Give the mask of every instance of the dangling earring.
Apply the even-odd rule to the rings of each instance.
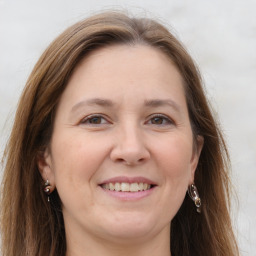
[[[47,179],[44,185],[44,191],[48,196],[48,197],[47,201],[50,202],[50,197],[49,196],[51,193],[51,187],[48,179]]]
[[[200,199],[198,191],[195,185],[193,184],[191,184],[188,188],[188,193],[190,197],[194,202],[196,207],[197,212],[200,213],[201,213],[201,199]]]

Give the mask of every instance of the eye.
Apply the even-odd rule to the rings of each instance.
[[[151,116],[151,117],[147,122],[148,124],[157,125],[171,125],[175,123],[168,117],[164,115],[160,114],[158,114]]]
[[[91,115],[81,120],[83,121],[79,122],[83,125],[96,125],[107,124],[110,122],[107,119],[100,115]]]

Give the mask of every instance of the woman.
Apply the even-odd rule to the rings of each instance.
[[[222,135],[212,115],[202,88],[199,72],[185,49],[166,28],[152,20],[131,18],[123,14],[113,12],[100,14],[80,22],[69,28],[50,45],[39,60],[29,78],[19,103],[15,121],[5,156],[5,171],[3,180],[1,213],[2,255],[64,255],[68,256],[83,255],[208,255],[239,255],[229,215],[230,189],[228,170],[229,158]]]

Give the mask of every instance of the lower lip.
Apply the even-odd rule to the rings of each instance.
[[[139,200],[148,196],[155,190],[156,186],[153,187],[149,189],[144,191],[132,192],[110,191],[112,190],[105,189],[101,187],[102,190],[107,194],[118,199],[126,201]]]

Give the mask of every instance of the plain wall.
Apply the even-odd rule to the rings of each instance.
[[[218,115],[227,140],[231,155],[233,168],[233,181],[237,190],[239,201],[239,206],[234,206],[234,222],[237,227],[237,234],[239,241],[242,256],[251,256],[256,255],[256,154],[256,19],[256,1],[252,0],[239,1],[223,0],[197,0],[193,1],[177,0],[133,0],[118,1],[110,0],[74,0],[70,1],[60,0],[46,0],[42,1],[30,0],[0,0],[0,156],[2,155],[11,127],[19,96],[36,61],[43,51],[54,38],[68,26],[85,17],[103,9],[126,9],[133,13],[160,19],[168,25],[183,42],[201,69],[209,99]]]

